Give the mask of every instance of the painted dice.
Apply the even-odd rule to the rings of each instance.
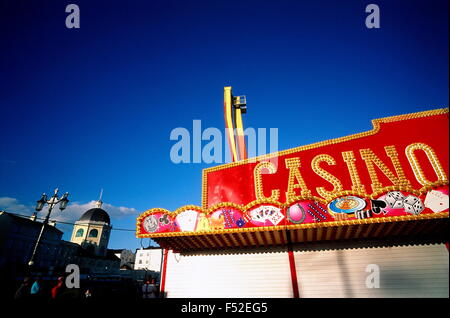
[[[421,213],[424,209],[424,206],[420,199],[412,195],[409,195],[403,202],[404,206],[404,210],[409,213],[416,215]]]
[[[399,209],[404,208],[404,202],[405,196],[399,191],[391,191],[386,194],[385,199],[390,208],[395,209]]]

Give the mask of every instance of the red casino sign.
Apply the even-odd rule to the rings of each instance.
[[[367,132],[282,151],[277,154],[206,169],[203,173],[203,206],[207,207],[222,202],[231,202],[244,205],[258,199],[271,199],[284,203],[297,198],[314,196],[327,200],[347,191],[364,196],[373,195],[390,186],[401,188],[419,190],[430,185],[448,182],[449,143],[448,118],[447,109],[439,110],[373,120],[373,129]]]
[[[202,207],[189,205],[172,212],[159,208],[146,211],[137,220],[137,237],[168,238],[178,236],[202,235],[205,246],[225,246],[265,244],[269,241],[282,243],[289,238],[284,231],[298,229],[348,226],[363,224],[427,219],[448,218],[449,125],[447,108],[372,120],[373,129],[369,131],[286,150],[280,152],[205,169],[203,173]],[[196,247],[200,242],[187,239],[177,246]],[[335,237],[333,233],[318,231],[313,237]],[[229,233],[250,233],[238,239]],[[347,237],[351,237],[352,233],[348,231]],[[261,232],[271,232],[263,236]]]

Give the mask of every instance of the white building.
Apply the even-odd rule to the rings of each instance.
[[[162,255],[162,249],[158,247],[150,247],[148,248],[143,248],[136,250],[135,266],[134,267],[135,270],[142,269],[149,270],[157,272],[160,272]]]
[[[444,244],[417,243],[413,241],[397,240],[392,242],[371,240],[369,241],[318,243],[311,242],[303,245],[295,244],[291,254],[295,262],[295,270],[300,298],[381,298],[448,297],[448,270],[449,262],[448,251]],[[165,296],[169,298],[208,298],[212,297],[257,298],[294,298],[288,247],[261,247],[259,248],[233,249],[227,250],[218,248],[213,250],[200,252],[188,251],[177,253],[172,250],[168,252],[165,285]],[[376,270],[380,273],[378,280],[379,288],[368,286],[367,281]]]

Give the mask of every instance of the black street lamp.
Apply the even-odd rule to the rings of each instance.
[[[59,208],[61,211],[66,208],[69,201],[68,198],[69,193],[67,192],[60,198],[58,198],[58,187],[55,191],[53,196],[47,201],[47,195],[44,193],[41,198],[38,202],[37,200],[36,211],[41,211],[46,204],[50,205],[49,206],[47,215],[42,225],[42,227],[34,248],[32,255],[28,264],[30,267],[34,265],[34,259],[40,242],[46,225],[48,224],[50,215],[54,206],[59,203]]]

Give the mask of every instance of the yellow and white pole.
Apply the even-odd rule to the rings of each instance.
[[[229,145],[232,162],[238,161],[237,151],[234,133],[233,107],[233,99],[231,89],[233,88],[230,86],[224,88],[224,107],[225,127],[227,138]]]

